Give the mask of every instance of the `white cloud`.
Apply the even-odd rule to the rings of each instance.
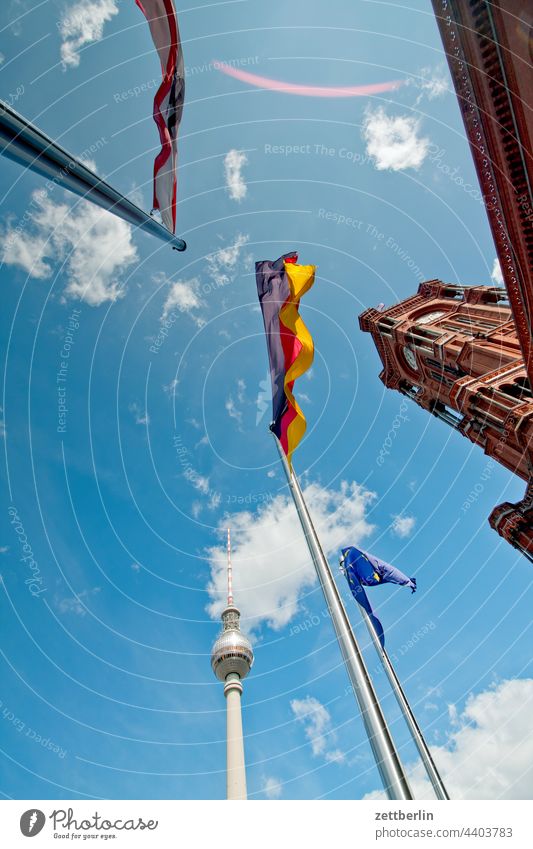
[[[61,613],[72,613],[81,616],[85,616],[87,612],[86,607],[86,603],[90,598],[90,597],[99,593],[101,588],[100,587],[96,587],[90,590],[85,590],[74,596],[64,598],[55,600],[56,606]]]
[[[290,702],[290,706],[297,721],[301,722],[304,726],[306,736],[310,742],[313,755],[316,756],[323,754],[326,748],[327,744],[325,733],[331,729],[331,717],[326,707],[315,698],[309,696],[304,699],[300,700],[295,699]]]
[[[242,423],[242,413],[237,407],[231,394],[226,400],[225,404],[225,408],[230,418],[236,420],[240,426]]]
[[[419,121],[414,117],[407,115],[388,116],[382,106],[375,110],[367,109],[363,122],[362,135],[366,143],[366,153],[374,159],[375,167],[379,170],[387,170],[398,171],[408,168],[418,169],[424,161],[429,149],[429,138],[419,136]]]
[[[141,569],[141,567],[139,563],[133,562],[130,567],[134,572],[139,572]]]
[[[93,306],[97,306],[107,301],[114,301],[123,296],[122,274],[137,258],[130,225],[119,218],[87,201],[78,201],[75,208],[51,201],[43,190],[32,193],[28,225],[26,229],[14,227],[11,221],[0,232],[0,246],[3,250],[3,259],[7,264],[19,266],[33,278],[46,279],[53,276],[52,262],[62,261],[68,278],[65,295],[78,298]]]
[[[491,278],[495,285],[500,286],[504,286],[504,280],[499,260],[499,259],[495,257],[491,274]]]
[[[280,780],[276,778],[272,777],[265,777],[264,782],[263,791],[268,799],[279,799],[282,793],[282,788]]]
[[[175,308],[182,313],[186,313],[191,315],[194,311],[202,308],[204,304],[199,294],[200,288],[200,284],[198,278],[194,278],[185,281],[179,280],[171,285],[166,299],[163,308],[161,320],[165,321]],[[197,316],[192,315],[196,323],[200,326],[204,325],[204,320]],[[156,282],[160,281],[162,277],[157,277]]]
[[[233,149],[226,154],[224,161],[225,181],[231,199],[240,201],[247,195],[247,187],[242,174],[242,167],[247,164],[247,157],[244,152]]]
[[[408,516],[394,515],[391,529],[393,533],[402,538],[408,537],[412,532],[416,523],[416,518],[412,516]]]
[[[9,550],[9,546],[1,546],[0,549],[0,554],[4,554],[8,552]]]
[[[179,381],[176,377],[171,380],[169,384],[163,384],[163,390],[168,397],[174,397],[176,393],[176,389],[179,384]]]
[[[346,762],[346,757],[345,753],[338,749],[334,749],[325,753],[325,760],[329,763],[336,763],[340,764]]]
[[[237,420],[239,427],[242,423],[243,417],[243,413],[238,405],[244,405],[246,401],[246,382],[242,379],[237,379],[237,404],[234,400],[233,395],[230,394],[226,400],[225,404],[225,408],[230,418]]]
[[[306,736],[310,743],[313,756],[323,756],[327,762],[342,763],[345,759],[345,755],[338,749],[331,750],[328,745],[335,741],[336,736],[332,729],[331,716],[326,707],[315,697],[308,696],[301,700],[295,699],[290,702],[290,706],[297,721],[304,726]]]
[[[449,81],[447,75],[442,67],[434,68],[426,67],[421,69],[417,77],[409,78],[408,83],[414,85],[420,90],[420,94],[415,103],[415,108],[424,97],[431,101],[442,96],[451,90]]]
[[[119,12],[116,0],[82,0],[65,10],[59,22],[59,31],[62,39],[61,50],[61,57],[63,68],[79,66],[80,62],[79,50],[86,45],[101,40],[105,23],[112,19]]]
[[[443,76],[434,76],[425,80],[420,86],[430,100],[440,97],[450,90],[447,78]]]
[[[243,613],[244,626],[248,629],[257,628],[264,622],[276,631],[285,626],[298,611],[301,594],[315,585],[316,578],[290,496],[280,495],[254,512],[245,511],[233,513],[231,519],[233,547],[233,573],[235,594]],[[376,495],[355,482],[342,482],[338,490],[329,489],[312,482],[304,488],[306,500],[326,555],[333,556],[343,545],[359,543],[374,530],[367,517],[367,511]],[[226,554],[224,545],[207,550],[211,571],[211,579],[207,587],[211,600],[207,608],[211,618],[218,619],[223,608],[226,579]],[[218,528],[222,536],[228,523],[221,520]]]
[[[218,508],[222,500],[222,496],[220,492],[213,491],[210,495],[209,502],[208,500],[207,506],[209,510],[214,510]]]
[[[221,493],[212,488],[209,477],[201,475],[193,466],[187,459],[183,476],[194,489],[201,493],[205,498],[204,503],[196,500],[192,504],[191,509],[194,517],[197,518],[205,506],[210,510],[216,510],[221,502],[222,498]]]
[[[146,426],[150,424],[150,419],[148,413],[144,410],[136,403],[131,403],[128,408],[134,415],[136,425],[141,425]]]
[[[204,495],[208,495],[210,491],[210,482],[208,477],[203,476],[198,473],[193,469],[189,470],[189,469],[185,472],[185,476],[193,486],[193,487],[199,491]]]
[[[449,733],[446,745],[430,747],[434,758],[452,799],[531,799],[533,795],[533,738],[531,734],[531,716],[533,709],[533,679],[505,680],[488,690],[469,697],[461,714],[453,705],[448,709],[453,730]],[[411,771],[410,782],[416,799],[434,799],[422,767],[418,763]],[[364,798],[386,798],[380,791],[376,791]]]
[[[224,286],[232,282],[237,271],[238,265],[242,250],[249,240],[249,235],[238,234],[233,243],[224,248],[219,249],[206,257],[208,274],[213,282],[218,286]]]

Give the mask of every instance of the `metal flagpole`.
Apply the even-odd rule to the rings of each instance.
[[[290,469],[284,452],[277,437],[273,434],[294,502],[309,549],[327,604],[348,673],[360,708],[365,727],[382,780],[386,792],[390,800],[413,800],[410,788],[383,713],[338,591],[331,570],[321,547],[296,476]]]
[[[425,740],[400,683],[386,649],[382,646],[373,624],[366,610],[358,604],[362,616],[366,624],[375,647],[378,653],[392,689],[408,726],[429,778],[436,796],[440,800],[449,800],[449,795],[437,769]]]
[[[73,156],[4,102],[0,100],[0,153],[21,165],[25,166],[65,188],[107,210],[133,225],[168,243],[176,250],[185,251],[186,243],[99,177],[78,159]]]

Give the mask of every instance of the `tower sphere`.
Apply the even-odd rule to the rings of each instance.
[[[224,629],[213,645],[211,656],[211,663],[213,671],[220,681],[225,681],[229,673],[236,673],[241,680],[245,678],[253,665],[254,659],[252,646],[248,638],[239,630],[239,610],[232,606],[226,608],[222,615]]]

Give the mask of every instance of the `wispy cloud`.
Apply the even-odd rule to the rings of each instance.
[[[130,412],[134,414],[135,423],[138,425],[146,426],[150,424],[150,419],[147,411],[142,408],[135,402],[130,404],[128,408]]]
[[[66,8],[58,24],[60,35],[62,39],[61,50],[61,57],[63,68],[79,66],[80,62],[79,50],[86,45],[101,40],[105,24],[118,14],[117,0],[80,0],[80,2]]]
[[[228,191],[230,198],[237,201],[241,201],[247,194],[247,187],[242,174],[242,167],[247,164],[248,160],[245,153],[235,149],[231,149],[226,155],[224,159],[224,167],[226,187]]]
[[[227,397],[225,404],[225,408],[230,418],[231,418],[237,421],[239,426],[242,425],[243,417],[242,407],[246,402],[246,382],[242,379],[238,379],[236,393],[237,401],[236,403],[232,394]]]
[[[174,377],[168,384],[164,384],[162,388],[166,395],[169,397],[175,398],[176,390],[179,384],[179,381],[177,377]]]
[[[181,313],[189,314],[200,327],[205,323],[201,316],[194,314],[205,305],[200,295],[200,282],[197,277],[187,280],[179,280],[171,284],[164,304],[161,319],[163,321],[167,319],[173,310],[177,310]],[[160,275],[156,277],[156,282],[162,282],[164,279],[164,275]]]
[[[233,243],[223,248],[217,250],[206,257],[208,274],[212,281],[218,286],[224,286],[232,282],[233,277],[237,271],[239,260],[241,256],[242,250],[249,240],[249,235],[238,234]]]
[[[306,736],[310,743],[313,756],[323,756],[327,762],[343,763],[345,756],[338,748],[332,749],[331,745],[336,739],[335,733],[332,729],[331,715],[325,706],[315,697],[308,696],[304,699],[295,699],[290,702],[291,709],[297,721],[303,725]]]
[[[394,534],[402,538],[408,537],[414,529],[416,522],[416,518],[412,516],[394,515],[391,529]]]
[[[55,600],[55,603],[60,613],[73,614],[80,616],[85,616],[87,612],[85,603],[90,600],[91,597],[99,593],[101,589],[100,587],[96,587],[89,590],[85,590],[79,593],[75,596],[70,596]]]
[[[232,396],[230,395],[226,400],[225,404],[225,408],[230,418],[236,420],[240,426],[242,423],[242,411],[238,409]]]
[[[263,792],[268,799],[277,799],[281,797],[282,792],[282,788],[280,780],[276,778],[271,776],[272,777],[265,777],[263,784]]]
[[[419,136],[420,121],[414,117],[409,115],[388,116],[383,107],[379,107],[373,111],[370,107],[366,112],[363,123],[362,136],[366,143],[366,152],[374,161],[376,169],[398,171],[410,168],[419,169],[429,151],[429,138]]]
[[[443,96],[448,92],[452,90],[449,79],[443,67],[432,68],[430,67],[424,67],[418,72],[417,76],[409,79],[406,83],[419,89],[419,95],[415,102],[414,107],[416,108],[425,97],[430,101]]]

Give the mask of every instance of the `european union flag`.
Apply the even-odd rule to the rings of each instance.
[[[395,567],[381,560],[354,547],[350,547],[342,550],[341,565],[343,566],[350,589],[355,599],[368,614],[373,624],[381,644],[384,648],[384,634],[382,624],[374,612],[363,586],[374,586],[384,583],[394,583],[411,587],[412,592],[416,592],[416,579],[407,576]]]

